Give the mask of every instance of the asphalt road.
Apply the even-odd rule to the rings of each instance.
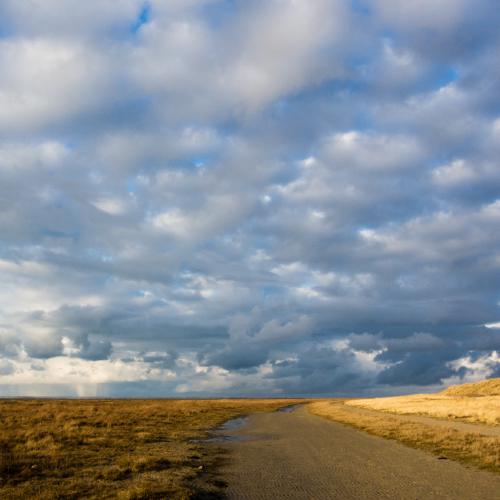
[[[393,441],[382,439],[331,421],[311,415],[304,406],[291,413],[273,413],[251,415],[245,427],[230,433],[235,436],[242,436],[244,440],[224,443],[229,452],[229,459],[221,472],[228,485],[227,494],[230,499],[339,499],[346,500],[407,499],[500,500],[500,475],[474,469],[449,460],[441,460],[435,456],[422,451],[412,449]]]

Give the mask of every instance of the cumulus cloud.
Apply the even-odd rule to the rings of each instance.
[[[222,24],[214,24],[191,9],[174,10],[177,14],[169,15],[160,7],[160,15],[142,28],[140,34],[141,42],[133,52],[133,78],[141,88],[157,96],[157,110],[165,118],[207,120],[222,119],[261,111],[263,107],[284,96],[298,92],[306,86],[317,85],[342,75],[345,71],[342,50],[349,51],[347,26],[356,27],[350,20],[350,13],[344,2],[319,0],[315,2],[274,0],[270,2],[257,1],[248,3],[236,2],[236,8],[226,7],[228,19]]]
[[[387,394],[428,389],[499,374],[500,190],[500,130],[498,9],[492,0],[400,3],[392,0],[370,2],[282,0],[244,2],[217,0],[54,2],[5,0],[0,7],[0,394],[91,395],[172,395]]]
[[[30,130],[36,132],[49,126],[61,128],[68,120],[83,119],[90,114],[98,114],[102,107],[112,107],[116,98],[114,89],[118,82],[114,81],[115,76],[109,66],[112,62],[112,56],[105,57],[97,46],[76,40],[65,40],[47,37],[21,37],[0,39],[0,130],[4,133],[16,132],[21,135]]]

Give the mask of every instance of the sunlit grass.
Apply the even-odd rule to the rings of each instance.
[[[500,425],[500,379],[493,379],[482,382],[453,386],[438,394],[423,394],[383,398],[362,399],[350,401],[345,404],[393,413],[422,415],[446,419],[460,420],[472,423],[484,423],[490,425]]]
[[[500,425],[500,396],[496,395],[499,387],[499,378],[481,383],[454,387],[437,394],[351,400],[347,401],[325,401],[312,403],[309,407],[312,413],[361,429],[375,435],[400,441],[412,447],[424,449],[441,456],[473,464],[480,467],[500,472],[500,436],[482,435],[478,432],[469,432],[430,423],[403,420],[392,415],[422,415],[442,419],[488,424],[492,427]],[[358,407],[378,411],[378,413],[358,411]]]
[[[500,396],[487,396],[471,398],[470,397],[431,395],[413,395],[389,398],[355,400],[347,403],[349,405],[393,413],[421,415],[444,419],[458,420],[473,423],[482,423],[490,425],[500,425]]]
[[[209,492],[216,494],[220,492],[216,478],[205,472],[212,470],[217,457],[214,447],[209,448],[193,441],[206,436],[207,430],[216,427],[228,419],[256,411],[270,411],[294,401],[285,400],[33,400],[0,400],[0,499],[111,498],[135,499],[148,498],[189,498]]]

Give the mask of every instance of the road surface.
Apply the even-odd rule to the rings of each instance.
[[[245,427],[229,433],[234,436],[241,436],[243,440],[224,443],[229,452],[229,459],[221,471],[228,485],[227,494],[230,499],[314,499],[371,500],[384,499],[425,500],[429,499],[500,500],[500,475],[471,468],[449,460],[441,460],[436,456],[404,446],[396,442],[379,438],[337,423],[309,414],[305,406],[291,413],[278,412],[251,415]]]

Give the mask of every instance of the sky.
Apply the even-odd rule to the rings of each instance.
[[[103,397],[302,396],[382,395],[433,391],[450,384],[500,376],[500,14],[496,0],[214,0],[0,0],[0,396],[26,395]]]

